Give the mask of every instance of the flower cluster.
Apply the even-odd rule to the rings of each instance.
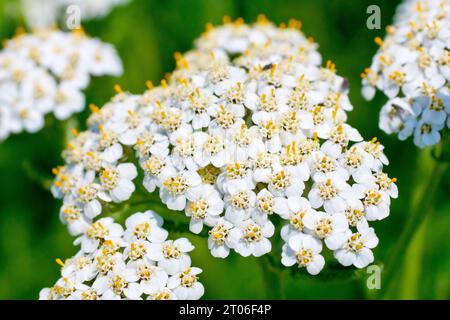
[[[88,37],[81,31],[67,33],[55,30],[47,29],[28,34],[19,33],[12,39],[5,42],[5,47],[0,53],[0,141],[7,138],[10,134],[24,131],[35,132],[43,128],[45,115],[52,112],[57,119],[67,119],[70,115],[83,109],[85,104],[85,98],[82,90],[89,84],[91,76],[112,75],[119,75],[123,72],[121,62],[115,50],[111,45],[103,43],[99,40]]]
[[[76,239],[75,244],[81,244],[81,250],[73,257],[63,262],[59,259],[55,260],[61,265],[61,277],[52,288],[43,288],[40,293],[40,299],[51,300],[93,300],[102,299],[106,300],[127,299],[170,300],[178,299],[189,300],[199,299],[204,293],[203,285],[198,281],[198,276],[203,270],[191,266],[191,260],[188,253],[194,249],[193,245],[185,238],[180,238],[174,241],[167,240],[168,232],[162,228],[163,219],[152,211],[135,213],[126,220],[126,229],[109,217],[100,219],[86,228],[85,234]]]
[[[71,14],[76,13],[69,10],[71,6],[76,6],[80,11],[80,17],[82,20],[86,20],[104,17],[109,14],[112,9],[116,6],[123,5],[129,2],[131,0],[98,0],[94,1],[84,0],[21,0],[20,4],[26,21],[27,25],[31,27],[37,27],[41,28],[54,26],[58,24],[59,20],[66,14]]]
[[[372,66],[366,69],[362,75],[363,79],[363,96],[369,100],[373,98],[377,89],[383,92],[390,100],[382,107],[379,124],[381,129],[389,134],[396,133],[401,141],[413,136],[415,145],[422,148],[436,144],[440,141],[442,132],[446,125],[450,129],[450,50],[450,1],[434,0],[411,0],[404,3],[399,7],[394,24],[386,29],[388,33],[385,39],[375,38],[376,41],[381,47],[373,59]]]
[[[157,87],[148,82],[149,90],[140,96],[121,92],[102,108],[93,107],[93,113],[88,120],[88,130],[77,135],[63,154],[66,164],[55,170],[54,196],[64,199],[60,217],[72,234],[83,234],[84,226],[101,213],[107,213],[111,203],[118,203],[128,200],[135,190],[134,180],[137,176],[137,167],[143,171],[143,186],[150,194],[159,190],[159,199],[172,211],[183,211],[190,219],[189,231],[199,234],[206,224],[208,231],[208,247],[214,257],[227,258],[231,249],[243,256],[261,256],[273,250],[270,239],[274,234],[273,216],[277,215],[284,225],[280,230],[284,243],[281,260],[284,265],[304,267],[312,274],[318,274],[325,264],[321,252],[323,243],[330,249],[341,264],[361,268],[374,261],[372,250],[379,240],[367,222],[384,219],[389,215],[390,199],[398,196],[395,180],[388,177],[382,167],[388,163],[381,144],[375,139],[365,142],[358,131],[346,123],[346,112],[352,109],[347,93],[347,82],[337,74],[332,61],[320,68],[321,58],[315,43],[300,32],[296,21],[277,27],[260,17],[254,25],[248,25],[239,20],[216,27],[208,26],[206,31],[196,42],[196,48],[185,54],[176,54],[177,69]]]

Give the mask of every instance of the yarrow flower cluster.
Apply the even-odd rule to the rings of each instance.
[[[198,275],[203,271],[196,267],[191,267],[191,260],[188,253],[195,248],[186,238],[180,238],[176,240],[167,240],[168,232],[162,228],[163,219],[152,211],[135,213],[126,220],[126,229],[109,217],[100,219],[88,227],[85,234],[76,239],[75,244],[81,244],[81,250],[73,257],[64,262],[59,259],[55,261],[61,265],[61,277],[52,288],[43,288],[40,293],[40,299],[47,300],[114,300],[123,299],[172,300],[178,299],[189,300],[197,300],[204,294],[204,287],[198,280]]]
[[[113,75],[117,76],[122,73],[122,67],[120,59],[112,46],[104,43],[97,39],[86,36],[82,31],[70,32],[64,32],[50,29],[46,29],[27,34],[20,33],[12,39],[5,42],[5,47],[0,53],[0,141],[7,138],[11,134],[24,131],[35,132],[43,128],[45,115],[53,113],[58,120],[66,119],[75,112],[81,111],[85,105],[85,98],[82,90],[88,86],[91,76]]]
[[[388,33],[385,39],[376,38],[376,41],[381,47],[373,59],[372,66],[363,72],[363,96],[369,100],[373,98],[377,89],[383,92],[390,100],[382,107],[379,124],[381,129],[389,134],[396,133],[401,141],[413,136],[415,145],[421,148],[437,144],[445,127],[450,128],[450,30],[450,0],[411,0],[405,2],[399,7],[394,24],[386,29]]]
[[[214,257],[226,258],[232,249],[242,256],[261,256],[273,250],[270,239],[274,234],[273,216],[278,215],[283,223],[280,234],[284,242],[281,261],[285,266],[299,265],[314,275],[320,272],[325,262],[321,254],[323,245],[334,252],[336,259],[344,266],[365,267],[374,260],[372,250],[379,241],[368,223],[389,216],[390,199],[398,196],[395,182],[382,169],[389,163],[378,140],[364,141],[358,131],[346,123],[346,112],[352,109],[347,93],[347,82],[337,74],[332,61],[321,67],[321,57],[314,42],[299,31],[300,24],[296,20],[277,28],[261,16],[255,24],[249,26],[239,19],[217,27],[207,26],[207,30],[196,42],[196,48],[185,54],[176,54],[177,69],[157,87],[148,82],[149,90],[140,96],[121,92],[102,108],[95,107],[88,121],[88,130],[77,135],[63,154],[65,165],[55,169],[56,179],[52,190],[55,196],[64,200],[60,216],[73,235],[85,235],[87,226],[101,213],[106,214],[112,204],[128,200],[134,192],[138,168],[143,172],[142,186],[150,193],[159,192],[160,200],[172,211],[183,211],[190,218],[189,231],[199,234],[206,225],[208,232],[208,247]]]
[[[20,5],[26,21],[27,25],[31,27],[37,27],[41,28],[46,27],[51,27],[57,25],[61,18],[62,18],[68,14],[73,14],[77,12],[69,9],[74,6],[80,10],[80,17],[82,20],[86,20],[104,17],[110,13],[114,7],[126,4],[131,0],[60,0],[21,0]]]

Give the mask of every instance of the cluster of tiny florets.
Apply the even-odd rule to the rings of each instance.
[[[198,281],[198,275],[203,271],[196,267],[191,267],[191,260],[188,253],[195,248],[186,238],[180,238],[176,240],[167,240],[168,232],[162,228],[163,220],[160,216],[151,211],[135,213],[126,220],[126,229],[109,217],[103,218],[90,225],[85,234],[76,239],[75,244],[81,244],[81,249],[75,256],[64,261],[57,258],[56,262],[61,265],[61,277],[52,288],[43,288],[40,293],[40,299],[49,300],[107,300],[128,299],[169,300],[179,299],[188,300],[197,300],[203,295],[204,291],[203,285]]]
[[[11,134],[24,131],[35,132],[44,127],[44,116],[52,112],[57,119],[66,119],[75,112],[81,111],[85,105],[85,98],[82,90],[88,86],[91,76],[112,75],[118,75],[122,73],[122,66],[119,58],[113,47],[94,38],[90,38],[81,31],[71,32],[65,32],[49,29],[45,29],[28,34],[20,33],[12,39],[5,42],[5,47],[0,53],[0,141],[7,138]]]
[[[281,261],[284,265],[304,267],[312,274],[318,274],[323,267],[322,244],[332,251],[340,264],[362,268],[375,260],[371,251],[379,242],[368,222],[383,219],[389,215],[390,199],[397,196],[396,181],[383,172],[383,166],[388,164],[382,145],[375,139],[365,142],[357,130],[346,123],[346,112],[352,109],[347,93],[347,82],[337,74],[332,61],[320,68],[321,58],[315,43],[300,32],[296,20],[278,28],[261,17],[256,24],[248,25],[239,20],[216,27],[208,26],[205,32],[196,42],[196,48],[185,54],[176,54],[177,69],[157,87],[151,87],[142,96],[121,92],[102,108],[94,107],[88,122],[89,130],[78,134],[70,143],[64,154],[65,166],[55,169],[56,179],[53,188],[54,195],[65,200],[60,215],[72,234],[85,234],[88,226],[101,213],[107,214],[111,204],[127,201],[133,195],[136,183],[141,183],[149,193],[159,192],[160,200],[172,211],[183,211],[190,219],[189,230],[200,234],[205,225],[208,230],[208,247],[214,257],[226,258],[232,249],[243,256],[261,256],[273,250],[270,239],[274,234],[273,216],[278,215],[284,223],[280,234],[284,242]],[[143,180],[137,182],[138,169],[143,171]]]
[[[77,21],[75,19],[83,20],[83,21],[92,19],[101,18],[109,14],[114,7],[128,3],[131,0],[46,0],[19,0],[18,4],[28,26],[35,28],[52,27],[65,20]]]
[[[380,47],[373,60],[372,66],[363,72],[363,96],[367,99],[372,99],[377,89],[383,92],[390,100],[382,107],[379,124],[381,129],[390,134],[397,134],[401,141],[413,136],[415,145],[421,148],[437,144],[440,140],[444,127],[450,128],[450,20],[450,0],[413,0],[405,2],[399,7],[394,24],[386,29],[388,33],[385,39],[375,38]]]

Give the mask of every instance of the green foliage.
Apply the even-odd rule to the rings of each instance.
[[[199,0],[181,1],[133,0],[130,5],[115,9],[109,17],[85,24],[87,32],[115,45],[123,59],[125,74],[119,79],[107,77],[93,80],[87,91],[87,102],[102,105],[113,93],[113,84],[118,83],[126,90],[137,93],[144,92],[146,79],[156,83],[174,67],[173,52],[188,50],[207,22],[220,23],[222,16],[241,17],[252,22],[260,12],[277,23],[293,18],[302,20],[305,33],[319,43],[324,60],[331,59],[336,63],[338,73],[348,78],[351,90],[350,97],[355,109],[350,115],[349,122],[360,130],[365,138],[377,136],[386,147],[386,153],[392,163],[387,168],[389,175],[397,177],[401,197],[393,202],[390,217],[375,226],[381,242],[375,252],[378,263],[386,262],[414,208],[412,200],[416,196],[415,187],[424,184],[431,165],[418,156],[419,152],[410,141],[401,143],[395,136],[387,136],[378,129],[378,112],[385,99],[380,93],[371,103],[364,102],[360,94],[360,72],[371,63],[371,59],[377,48],[373,41],[374,36],[384,36],[384,30],[367,30],[366,25],[366,7],[377,3],[381,9],[382,26],[389,24],[398,1],[344,0],[229,0],[225,1]],[[146,199],[132,199],[139,203],[139,209],[153,208],[167,218],[170,214],[172,222],[167,221],[167,229],[175,231],[171,237],[187,236],[197,248],[191,255],[195,265],[204,269],[201,279],[207,289],[204,298],[278,298],[297,299],[334,298],[362,299],[371,297],[446,299],[450,298],[450,263],[448,233],[450,225],[450,181],[447,172],[435,194],[435,214],[427,218],[426,223],[401,252],[400,264],[392,266],[394,284],[386,296],[388,284],[382,283],[381,292],[369,291],[366,286],[367,272],[328,263],[320,276],[313,277],[296,268],[278,270],[279,260],[269,259],[242,258],[233,253],[225,260],[212,258],[208,251],[205,238],[186,232],[188,220],[180,214],[167,211],[151,195]],[[59,155],[66,142],[66,132],[78,123],[84,124],[88,110],[73,118],[72,123],[64,124],[49,118],[45,129],[36,134],[19,134],[0,144],[0,299],[35,299],[42,287],[52,285],[58,276],[59,268],[53,259],[69,257],[78,250],[71,245],[73,240],[58,219],[59,201],[53,199],[48,190],[51,168],[63,163]],[[21,23],[21,18],[8,13],[9,6],[18,0],[0,0],[0,38],[10,37]],[[123,221],[129,213],[130,207],[125,205],[115,216]],[[274,275],[283,279],[280,288],[276,288]]]

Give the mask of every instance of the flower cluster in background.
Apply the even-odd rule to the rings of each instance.
[[[434,0],[410,0],[403,3],[399,8],[393,25],[387,28],[388,34],[384,40],[377,38],[376,41],[381,47],[373,59],[372,66],[363,72],[363,96],[367,99],[372,99],[377,89],[383,92],[390,100],[382,107],[379,124],[381,129],[390,134],[397,133],[400,140],[404,140],[412,136],[416,145],[421,148],[437,144],[445,127],[450,128],[450,93],[449,89],[450,73],[450,1]]]
[[[60,217],[74,236],[85,237],[99,215],[109,213],[113,204],[125,202],[140,193],[141,198],[151,198],[147,193],[159,192],[159,199],[172,211],[183,211],[190,219],[189,231],[198,234],[206,227],[208,231],[208,247],[214,257],[226,258],[232,249],[243,256],[261,256],[272,251],[271,238],[276,230],[272,219],[276,214],[283,223],[281,234],[284,244],[280,260],[286,266],[298,265],[314,275],[321,271],[325,262],[321,254],[323,243],[342,265],[363,268],[375,260],[372,251],[379,241],[368,222],[385,219],[389,214],[391,198],[398,197],[395,182],[382,169],[388,162],[382,146],[375,138],[365,142],[358,131],[346,123],[346,111],[352,110],[346,81],[337,74],[332,61],[321,67],[321,57],[314,42],[299,31],[300,23],[294,20],[277,28],[261,16],[255,24],[249,26],[239,19],[217,27],[207,26],[207,30],[196,42],[196,48],[184,54],[176,54],[177,69],[157,87],[148,82],[149,90],[142,95],[134,95],[121,91],[102,108],[91,106],[93,112],[88,121],[88,130],[77,134],[63,154],[65,165],[54,170],[56,177],[52,190],[55,196],[64,200]],[[138,168],[142,169],[142,181],[137,182]]]
[[[20,33],[13,38],[5,42],[5,47],[0,53],[0,141],[7,138],[11,134],[24,131],[35,132],[44,127],[44,116],[52,112],[58,120],[66,119],[75,112],[81,111],[85,105],[85,98],[82,90],[88,86],[91,76],[113,75],[117,76],[122,73],[122,64],[115,50],[112,46],[94,38],[90,38],[81,31],[71,32],[64,32],[51,29],[44,29],[28,34]]]
[[[59,259],[55,260],[61,265],[61,277],[53,287],[41,290],[39,299],[52,300],[142,299],[155,300],[172,300],[176,299],[191,300],[197,300],[203,295],[204,291],[203,285],[198,281],[198,276],[203,270],[191,266],[191,260],[188,253],[194,249],[193,245],[185,238],[181,238],[174,241],[167,240],[168,232],[162,228],[163,220],[160,216],[151,211],[135,213],[126,220],[126,229],[109,217],[100,219],[90,226],[86,233],[78,238],[74,243],[81,244],[81,250],[73,257],[63,262]]]
[[[57,25],[61,18],[68,14],[67,9],[71,6],[76,6],[80,9],[81,19],[86,20],[98,18],[101,18],[109,14],[114,7],[119,5],[123,5],[129,2],[130,0],[60,0],[21,0],[21,11],[23,12],[27,25],[34,28],[37,27],[41,28],[45,27],[49,27]]]

